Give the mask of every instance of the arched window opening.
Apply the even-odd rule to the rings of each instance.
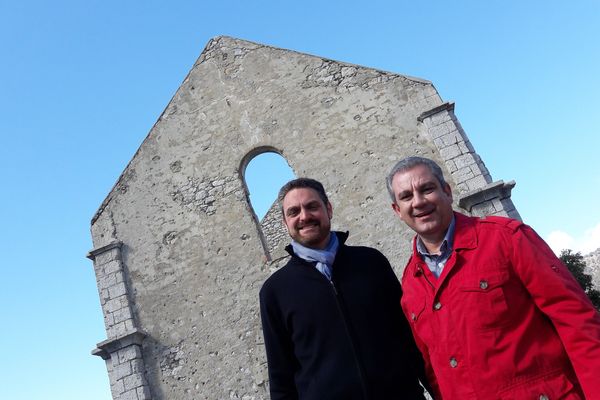
[[[264,248],[266,259],[270,261],[283,255],[284,244],[290,240],[282,220],[281,212],[276,200],[280,188],[288,181],[296,177],[286,161],[275,148],[267,147],[261,147],[253,150],[244,157],[241,164],[241,176],[247,189],[249,205],[253,212],[259,234]]]
[[[249,193],[250,203],[259,221],[263,220],[264,217],[271,208],[276,200],[279,189],[288,181],[294,178],[294,173],[286,161],[280,154],[273,152],[264,152],[254,157],[248,164],[245,171],[245,180]]]

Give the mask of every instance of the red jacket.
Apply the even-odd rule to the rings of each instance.
[[[571,274],[541,238],[529,227],[517,221],[501,217],[473,218],[455,213],[456,223],[453,251],[439,278],[435,278],[416,251],[416,244],[402,279],[403,290],[402,307],[409,321],[417,343],[425,359],[429,380],[436,393],[436,400],[499,399],[527,400],[531,399],[600,400],[600,316]]]

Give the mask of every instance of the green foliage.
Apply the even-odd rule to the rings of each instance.
[[[580,252],[574,253],[571,249],[561,250],[559,258],[567,267],[576,279],[596,308],[600,311],[600,291],[594,288],[592,277],[584,272],[586,264]]]

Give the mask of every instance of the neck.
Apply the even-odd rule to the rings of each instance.
[[[324,239],[321,243],[318,243],[315,247],[311,247],[315,250],[323,250],[327,248],[331,241],[331,233],[326,237],[328,238]]]
[[[444,239],[444,236],[440,239],[433,239],[435,240],[425,238],[421,236],[419,236],[420,239],[422,243],[430,254],[438,254],[440,253],[440,249]]]

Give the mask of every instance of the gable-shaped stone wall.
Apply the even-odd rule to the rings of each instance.
[[[443,102],[431,82],[221,36],[212,39],[92,220],[93,249],[88,256],[93,259],[108,336],[94,352],[106,360],[114,399],[268,399],[266,367],[258,307],[258,291],[269,273],[285,261],[284,245],[287,239],[274,206],[260,224],[250,207],[243,174],[249,159],[263,151],[275,151],[284,157],[296,175],[314,177],[324,183],[334,207],[333,229],[350,230],[349,243],[374,246],[388,256],[399,275],[404,265],[412,236],[393,215],[385,185],[385,174],[400,157],[417,154],[437,159],[445,169],[460,205],[475,214],[517,215],[510,201],[510,184],[494,181],[469,142],[453,112],[453,104]]]

